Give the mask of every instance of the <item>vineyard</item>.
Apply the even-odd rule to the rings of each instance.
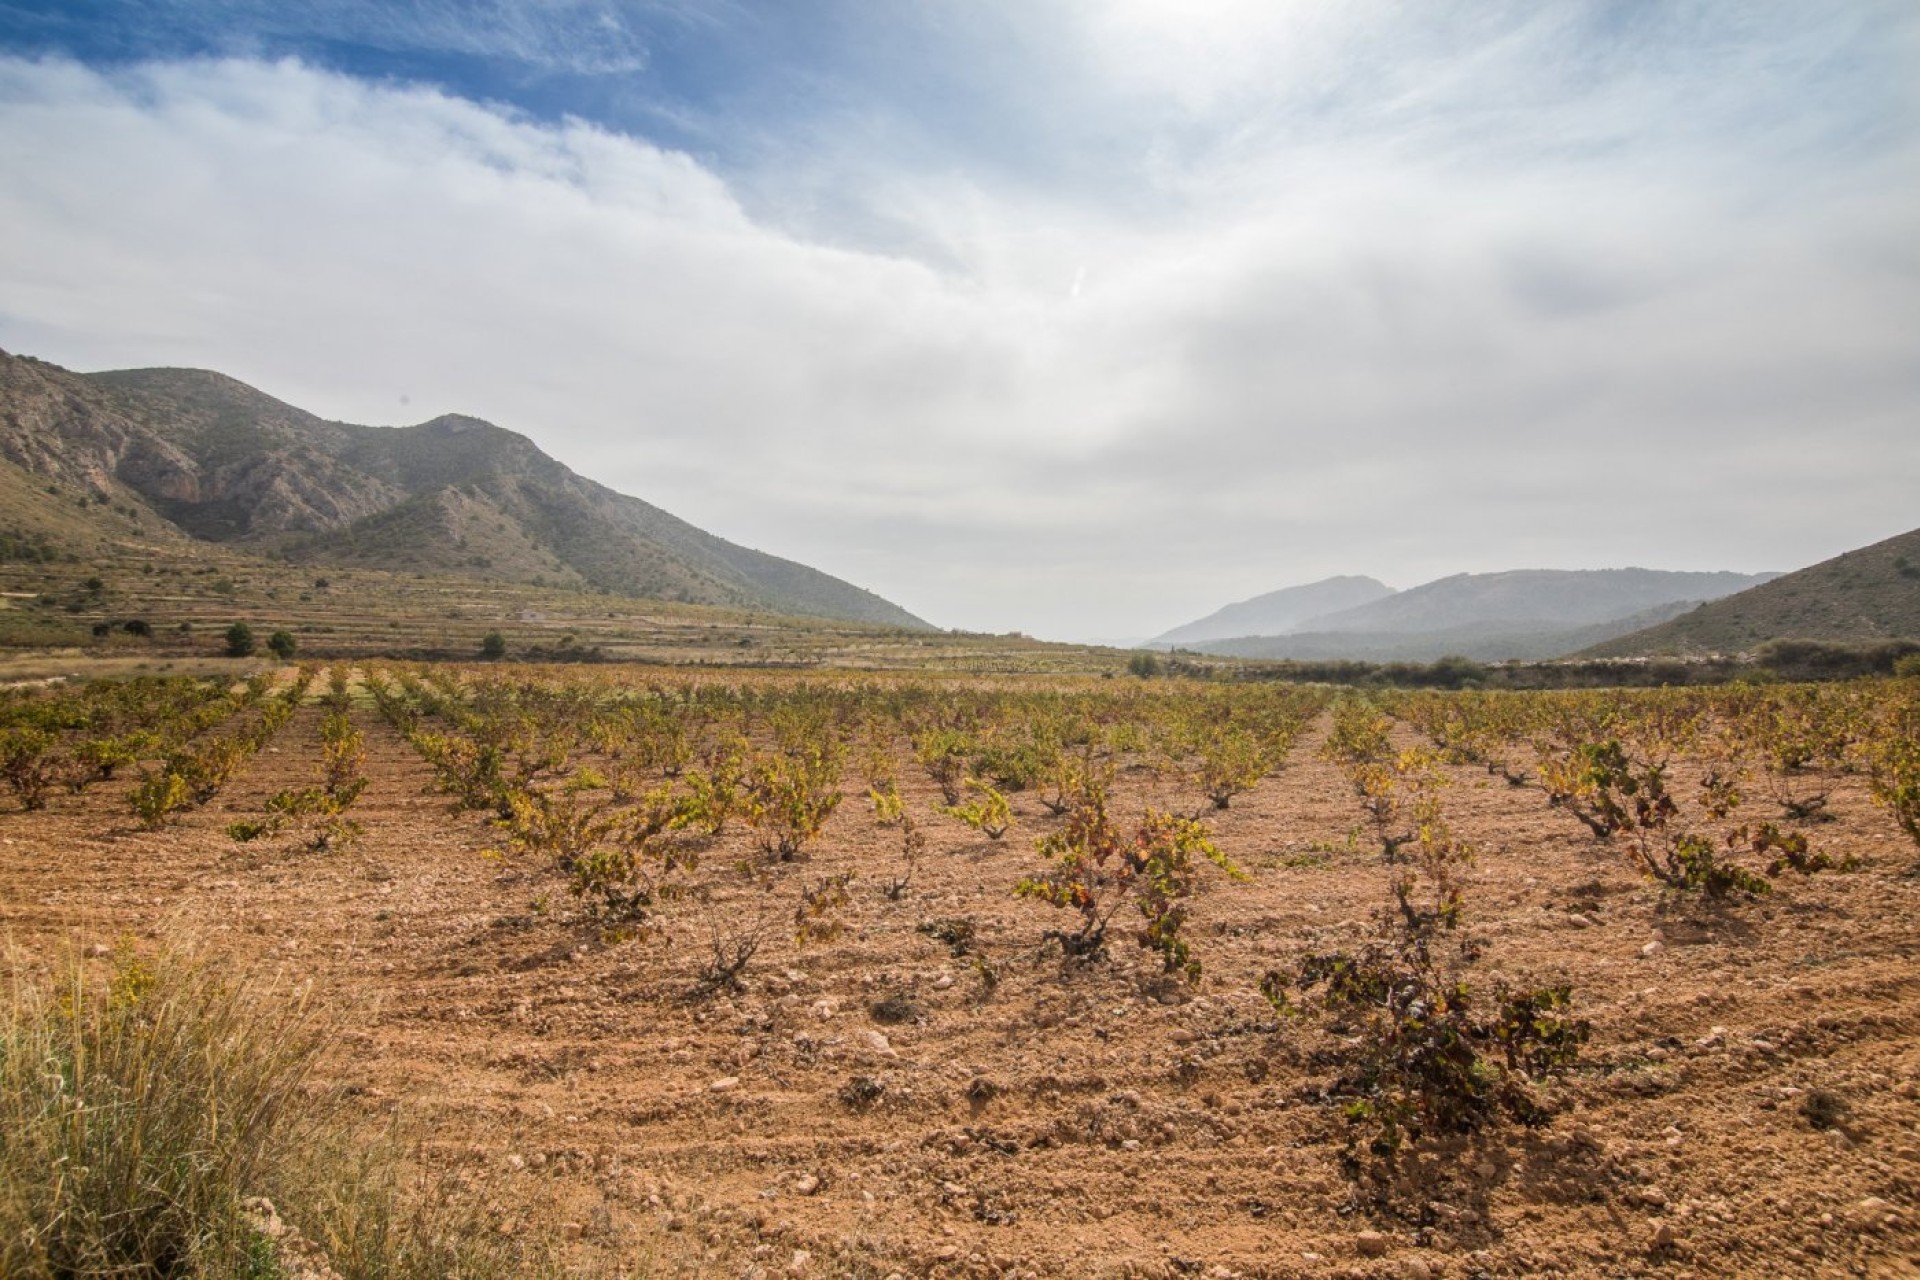
[[[632,1275],[1121,1276],[1912,1274],[1920,1265],[1920,679],[1573,692],[1400,692],[1159,680],[684,672],[647,668],[371,664],[287,667],[240,682],[183,675],[16,689],[0,700],[0,915],[19,968],[77,946],[105,973],[116,953],[190,936],[300,977],[356,1016],[324,1063],[364,1109],[422,1123],[429,1163],[501,1239],[540,1241],[577,1268]]]

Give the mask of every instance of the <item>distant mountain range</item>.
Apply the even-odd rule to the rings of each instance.
[[[1372,603],[1394,594],[1393,589],[1370,577],[1336,576],[1310,584],[1281,589],[1226,606],[1205,617],[1166,632],[1147,643],[1155,648],[1251,636],[1272,636],[1288,633],[1317,617]]]
[[[890,601],[804,565],[730,543],[648,504],[581,477],[520,435],[475,418],[450,414],[410,428],[378,428],[326,421],[216,372],[162,368],[79,375],[36,359],[0,354],[0,469],[16,469],[11,480],[0,474],[0,492],[24,492],[22,478],[80,487],[105,508],[132,513],[136,503],[159,518],[139,524],[146,538],[180,537],[313,564],[446,573],[915,628],[928,625]],[[14,539],[43,537],[20,516],[3,532]]]
[[[1722,572],[1689,573],[1630,568],[1605,570],[1532,570],[1454,575],[1395,593],[1368,578],[1339,578],[1258,597],[1167,633],[1168,637],[1215,631],[1223,623],[1261,615],[1288,619],[1277,631],[1175,642],[1182,647],[1225,656],[1313,660],[1343,658],[1377,661],[1428,661],[1452,654],[1483,660],[1535,660],[1563,655],[1656,625],[1697,606],[1767,582],[1777,575]],[[1285,609],[1261,606],[1368,588],[1380,588],[1374,599],[1305,617],[1289,617]]]
[[[1581,656],[1603,657],[1742,653],[1770,641],[1791,639],[1854,643],[1901,638],[1920,639],[1920,530],[1914,530],[1774,579],[1756,587],[1685,612],[1657,626],[1595,644]]]

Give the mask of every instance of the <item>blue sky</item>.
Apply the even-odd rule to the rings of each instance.
[[[1065,636],[1148,635],[1231,600],[1338,572],[1370,573],[1402,587],[1452,571],[1534,567],[1790,568],[1920,524],[1920,13],[1910,3],[1483,3],[1074,0],[918,4],[627,2],[0,3],[0,345],[80,368],[183,363],[223,369],[304,407],[350,420],[400,423],[459,409],[525,432],[575,467],[735,539],[820,565],[944,624]]]

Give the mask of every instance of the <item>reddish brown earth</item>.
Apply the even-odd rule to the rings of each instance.
[[[1860,860],[1857,872],[1785,879],[1772,898],[1719,910],[1666,900],[1540,793],[1456,769],[1447,812],[1482,851],[1468,878],[1468,924],[1487,944],[1476,973],[1571,981],[1594,1034],[1578,1071],[1549,1092],[1562,1110],[1545,1130],[1501,1130],[1474,1150],[1432,1160],[1389,1209],[1359,1206],[1340,1162],[1343,1122],[1311,1099],[1322,1032],[1275,1019],[1254,984],[1309,948],[1353,944],[1385,899],[1386,872],[1376,852],[1343,847],[1360,814],[1349,786],[1303,742],[1284,769],[1213,818],[1219,844],[1252,878],[1236,885],[1209,871],[1189,928],[1206,977],[1194,990],[1167,985],[1148,953],[1123,943],[1108,963],[1071,967],[1041,946],[1056,913],[1010,895],[1051,820],[1030,796],[1013,797],[1019,825],[997,845],[931,810],[937,797],[902,755],[901,780],[932,844],[902,901],[884,898],[900,842],[850,793],[807,860],[750,880],[736,864],[757,857],[747,834],[730,832],[704,851],[696,894],[664,909],[659,936],[607,946],[577,921],[555,875],[482,856],[499,838],[479,815],[452,816],[426,765],[378,718],[362,710],[372,782],[353,811],[367,831],[351,851],[313,854],[289,839],[241,847],[221,829],[279,788],[313,781],[319,712],[308,707],[213,805],[156,834],[133,826],[119,784],[54,799],[47,813],[0,815],[0,926],[17,951],[46,962],[64,946],[196,936],[316,982],[323,997],[356,1012],[334,1065],[374,1108],[397,1106],[426,1125],[433,1153],[491,1205],[500,1231],[557,1233],[578,1259],[632,1274],[922,1276],[1920,1275],[1920,855],[1854,778],[1841,778],[1815,846]],[[771,922],[739,995],[687,1000],[713,929]],[[842,870],[855,873],[845,938],[803,949],[792,940],[791,913],[801,885]],[[996,983],[915,926],[970,915]],[[1131,776],[1121,797],[1195,806],[1198,794]],[[1839,1124],[1816,1129],[1805,1110],[1816,1090],[1837,1101]],[[906,1021],[875,1021],[874,1006],[892,996]]]

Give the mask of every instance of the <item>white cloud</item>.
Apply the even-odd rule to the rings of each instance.
[[[1910,335],[1920,301],[1920,184],[1910,110],[1849,154],[1809,151],[1805,140],[1842,131],[1837,108],[1783,133],[1732,130],[1734,88],[1645,65],[1594,69],[1558,21],[1513,21],[1493,31],[1381,25],[1385,7],[1220,5],[1089,7],[1076,57],[1107,94],[1059,104],[1066,114],[1125,108],[1143,122],[1113,159],[1151,198],[1117,206],[1088,191],[881,155],[789,156],[839,176],[849,202],[928,249],[922,258],[806,238],[743,209],[737,176],[582,122],[539,123],[424,89],[367,84],[291,62],[185,62],[102,74],[61,63],[0,62],[0,342],[81,368],[167,363],[214,366],[330,417],[394,423],[458,409],[528,433],[570,465],[734,539],[818,564],[945,624],[1067,635],[1148,633],[1247,595],[1334,572],[1370,572],[1402,585],[1461,569],[1621,564],[1785,568],[1909,526],[1920,459]],[[1715,72],[1760,56],[1740,47],[1715,55]],[[1556,99],[1553,77],[1592,82]]]

